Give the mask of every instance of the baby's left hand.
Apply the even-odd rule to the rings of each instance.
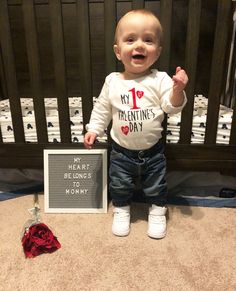
[[[173,89],[175,92],[179,92],[183,91],[186,86],[188,82],[188,77],[186,73],[181,67],[177,67],[176,70],[176,74],[172,77],[173,83],[174,81]]]

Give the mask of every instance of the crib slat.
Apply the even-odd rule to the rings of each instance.
[[[144,8],[145,5],[144,4],[145,1],[143,0],[133,0],[132,3],[132,9],[140,9]]]
[[[2,134],[1,126],[0,128],[0,143],[4,142],[3,141]]]
[[[63,26],[62,13],[61,0],[49,1],[51,16],[52,42],[54,60],[55,80],[56,87],[57,93],[58,109],[60,130],[61,140],[62,143],[71,142],[71,134],[70,123],[69,108],[67,92],[66,79],[66,71],[65,52],[63,30]]]
[[[236,145],[236,101],[234,104],[232,120],[231,129],[230,139],[229,144],[232,145]]]
[[[170,63],[170,59],[171,39],[171,34],[172,14],[172,7],[173,1],[171,0],[161,0],[160,3],[160,21],[164,32],[161,45],[162,47],[162,52],[158,61],[158,66],[159,70],[168,72],[169,74]],[[162,125],[165,132],[167,125],[167,116],[166,114],[163,122]],[[163,135],[163,140],[165,143],[166,137],[166,135]]]
[[[88,1],[84,0],[77,0],[77,9],[78,23],[77,21],[78,28],[79,48],[79,49],[80,81],[82,96],[82,100],[83,120],[84,132],[86,124],[89,122],[91,112],[93,107],[92,79],[91,60],[91,54],[90,35],[89,12],[89,5]]]
[[[161,12],[160,15],[160,21],[162,25],[164,33],[163,35],[162,44],[162,50],[160,58],[158,61],[159,66],[158,64],[159,69],[164,71],[169,72],[170,63],[170,59],[171,39],[171,35],[172,15],[172,7],[173,1],[171,0],[161,0],[160,5]]]
[[[114,0],[104,0],[104,25],[105,45],[105,70],[107,75],[117,69],[117,63],[115,55],[113,49],[114,38],[116,26],[116,1]],[[108,127],[108,141],[110,141],[110,135],[111,123]]]
[[[1,85],[0,90],[1,90],[0,94],[1,94],[0,98],[3,99],[8,99],[9,97],[8,98],[7,83],[5,77],[4,71],[3,67],[4,69],[3,57],[1,52],[0,55],[0,78],[1,82],[0,87]]]
[[[1,69],[0,74],[0,80],[5,83],[5,88],[0,88],[1,89],[4,91],[3,96],[5,97],[4,99],[8,98],[7,97],[7,93],[6,86],[5,78],[3,70],[3,64],[2,55],[0,51],[0,71]],[[0,125],[0,143],[4,142],[3,141],[2,130]]]
[[[180,138],[179,143],[185,143],[189,144],[191,141],[192,122],[193,114],[194,101],[195,83],[197,64],[198,47],[199,39],[200,26],[201,6],[201,0],[190,0],[188,10],[188,23],[187,32],[186,51],[185,68],[187,73],[189,76],[189,81],[188,85],[186,89],[186,93],[188,101],[182,113],[180,133]]]
[[[232,107],[235,102],[236,104],[236,82],[235,78],[236,66],[236,28],[235,30],[235,34],[234,47],[232,55],[232,64],[230,73],[229,86],[228,91],[229,89],[230,94],[228,102],[230,107]],[[236,24],[235,25],[236,27]]]
[[[106,74],[108,74],[116,70],[116,59],[115,55],[113,51],[113,47],[114,37],[116,25],[116,1],[114,0],[104,0],[104,24],[105,44],[105,58]]]
[[[1,1],[0,16],[0,35],[2,51],[2,55],[6,80],[8,89],[10,107],[11,111],[15,142],[23,143],[25,142],[23,122],[22,118],[21,107],[18,91],[15,62],[14,57],[9,19],[8,9],[6,0]]]
[[[236,96],[235,92],[236,86],[235,74],[234,74],[236,71],[236,32],[234,29],[234,33],[235,33],[234,37],[234,43],[232,55],[231,75],[231,76],[229,84],[229,90],[231,93],[230,99],[231,107],[233,104],[233,112],[231,128],[230,143],[232,145],[236,145]],[[236,4],[235,2],[234,7],[236,10]],[[236,25],[234,22],[234,28],[235,30],[235,25]]]
[[[25,34],[27,49],[29,68],[31,83],[32,92],[34,104],[35,118],[38,142],[43,143],[48,141],[47,134],[47,127],[45,110],[44,101],[42,94],[41,85],[40,64],[39,59],[39,52],[37,34],[36,22],[35,18],[34,3],[30,0],[23,0],[22,4],[24,20],[24,24]]]
[[[205,144],[215,144],[216,140],[217,129],[218,123],[218,117],[221,91],[222,87],[222,83],[224,72],[224,64],[226,51],[226,47],[229,31],[229,21],[231,21],[231,0],[219,0],[218,3],[217,18],[214,43],[212,62],[211,69],[210,85],[208,97],[208,104],[207,119],[205,139]]]

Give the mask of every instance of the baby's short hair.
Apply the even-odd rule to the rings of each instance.
[[[120,24],[124,18],[128,16],[134,14],[132,15],[139,14],[144,15],[152,17],[156,20],[158,29],[158,38],[159,44],[161,44],[163,31],[162,26],[158,18],[154,13],[147,9],[135,9],[133,10],[132,10],[123,15],[118,22],[116,27],[114,39],[114,44],[117,44],[118,33]]]

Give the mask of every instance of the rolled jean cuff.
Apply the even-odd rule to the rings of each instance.
[[[128,206],[131,204],[131,201],[116,201],[112,200],[112,202],[113,206],[117,207],[121,207]]]

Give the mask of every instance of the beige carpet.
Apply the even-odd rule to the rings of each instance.
[[[6,201],[0,203],[0,263],[0,290],[40,291],[47,290],[136,290],[207,290],[211,291],[236,290],[236,209],[228,208],[214,208],[169,206],[168,221],[168,233],[165,239],[155,240],[148,238],[146,234],[147,222],[147,208],[145,204],[133,204],[132,211],[132,227],[130,235],[124,238],[119,238],[111,235],[112,211],[111,205],[107,214],[44,214],[43,209],[43,195],[40,195],[40,201],[42,221],[51,227],[63,247],[53,254],[44,254],[33,259],[25,259],[20,241],[21,231],[25,222],[30,216],[27,209],[33,207],[33,199],[31,195]]]

